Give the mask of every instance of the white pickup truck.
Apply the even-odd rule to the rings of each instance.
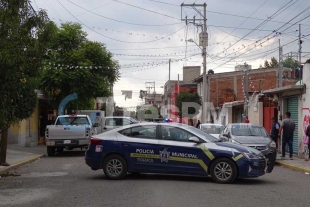
[[[47,148],[47,152],[48,156],[54,156],[56,151],[61,153],[65,148],[71,150],[75,148],[87,148],[91,137],[92,136],[97,134],[96,127],[97,126],[93,125],[88,115],[73,115],[64,115],[58,116],[56,120],[54,125],[47,125],[45,132],[45,139]]]

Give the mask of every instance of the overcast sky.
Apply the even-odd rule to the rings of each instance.
[[[200,14],[190,7],[184,8],[181,13],[181,3],[190,4],[194,3],[198,4],[207,3],[207,19],[209,39],[207,69],[214,69],[215,73],[225,72],[234,70],[235,65],[246,62],[254,68],[258,68],[265,60],[275,56],[278,60],[279,54],[277,49],[279,38],[284,46],[283,53],[298,52],[298,22],[304,18],[301,22],[301,36],[306,36],[302,45],[302,52],[310,52],[310,17],[309,0],[200,0],[194,1],[170,0],[63,0],[32,0],[32,4],[35,9],[41,8],[47,10],[50,19],[59,25],[65,21],[79,22],[87,33],[90,40],[97,41],[104,43],[109,51],[114,54],[114,59],[119,61],[121,77],[114,87],[114,99],[117,105],[123,107],[134,107],[141,103],[139,96],[139,90],[146,90],[146,82],[155,82],[156,93],[163,93],[163,87],[168,78],[168,62],[171,58],[171,79],[176,81],[179,74],[182,81],[182,66],[202,65],[201,50],[193,43],[184,40],[192,39],[198,43],[198,34],[201,30],[191,24],[186,25],[181,19],[181,14],[191,19],[195,16],[197,20],[201,18]],[[120,90],[133,90],[133,99],[125,99]],[[196,7],[203,15],[202,7]],[[310,53],[302,53],[306,55],[310,58]],[[308,57],[303,57],[304,62]]]

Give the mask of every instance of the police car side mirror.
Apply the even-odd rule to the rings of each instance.
[[[189,140],[191,142],[200,143],[201,141],[196,137],[190,137]]]

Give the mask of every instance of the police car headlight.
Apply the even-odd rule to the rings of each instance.
[[[241,144],[233,139],[231,141],[232,143]]]
[[[276,148],[276,144],[273,140],[269,145],[269,147],[274,148]]]
[[[257,159],[258,157],[259,156],[249,153],[242,152],[241,154],[243,154],[243,156],[249,159]]]

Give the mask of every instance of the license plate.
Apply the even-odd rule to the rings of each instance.
[[[71,142],[71,140],[64,140],[64,144],[70,144]]]

